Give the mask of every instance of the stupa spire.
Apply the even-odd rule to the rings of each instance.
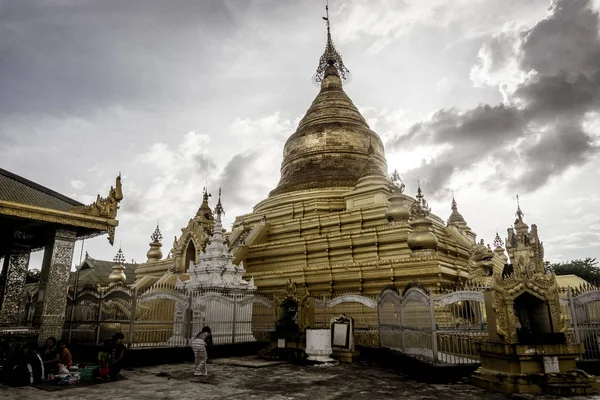
[[[463,217],[458,210],[458,208],[457,203],[455,199],[454,192],[452,192],[451,213],[448,220],[447,221],[447,225],[465,226],[466,222]]]
[[[219,188],[218,202],[215,208],[215,212],[220,220],[221,215],[223,215],[225,214],[221,201],[221,188]]]
[[[516,195],[517,203],[517,211],[516,213],[517,221],[522,222],[523,222],[523,220],[524,214],[520,208],[519,194]]]
[[[327,75],[333,73],[339,77],[345,83],[349,78],[349,71],[344,64],[341,56],[335,47],[332,40],[331,35],[330,21],[328,9],[328,3],[325,8],[326,10],[326,16],[322,18],[326,21],[327,37],[326,45],[324,53],[321,56],[319,60],[319,64],[314,78],[316,82],[322,82]]]

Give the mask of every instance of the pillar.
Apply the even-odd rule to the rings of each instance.
[[[22,302],[26,278],[30,257],[30,249],[26,248],[19,248],[12,251],[12,254],[5,256],[4,269],[5,274],[4,287],[4,294],[1,301],[0,316],[0,324],[5,325],[14,326],[21,325],[20,307]]]
[[[35,312],[39,317],[40,332],[39,337],[39,341],[45,341],[47,337],[53,336],[59,339],[62,337],[62,332],[65,319],[69,279],[76,238],[76,233],[71,231],[61,230],[57,230],[51,245],[47,246],[45,250],[44,259],[41,276],[40,287],[38,293],[38,301]]]

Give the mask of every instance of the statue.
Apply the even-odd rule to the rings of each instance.
[[[469,281],[476,284],[488,285],[494,270],[494,264],[492,260],[495,255],[493,251],[481,243],[473,246],[470,252],[468,263]]]

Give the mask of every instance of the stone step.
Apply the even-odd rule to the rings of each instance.
[[[577,395],[586,395],[591,394],[594,390],[590,384],[586,383],[570,383],[566,384],[553,383],[545,385],[545,392],[549,394],[562,396]]]

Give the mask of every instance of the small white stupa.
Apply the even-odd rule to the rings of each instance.
[[[213,232],[204,252],[200,252],[198,264],[192,264],[188,271],[190,279],[181,283],[178,277],[176,286],[189,292],[198,292],[193,297],[193,317],[194,333],[204,326],[209,326],[212,331],[214,344],[221,344],[251,341],[255,340],[252,331],[252,319],[253,303],[243,302],[247,297],[255,295],[253,291],[256,287],[252,278],[249,282],[242,279],[245,272],[242,262],[238,267],[233,262],[234,258],[224,238],[221,218],[224,212],[221,202],[221,191],[219,188],[219,199],[214,212],[215,216]],[[183,336],[183,330],[174,328],[174,336],[170,339],[180,341]],[[183,313],[176,313],[176,322],[183,320]],[[221,295],[225,301],[215,301],[215,296]],[[175,323],[175,327],[183,325]],[[235,321],[235,327],[231,324]]]
[[[221,218],[224,212],[221,202],[221,189],[219,189],[219,198],[215,210],[214,229],[209,241],[204,252],[201,251],[199,255],[199,262],[192,265],[188,271],[190,279],[184,282],[177,281],[177,286],[192,290],[203,288],[218,289],[230,289],[249,290],[256,289],[252,278],[249,282],[242,279],[245,272],[242,261],[238,267],[233,262],[234,258],[224,238]]]

